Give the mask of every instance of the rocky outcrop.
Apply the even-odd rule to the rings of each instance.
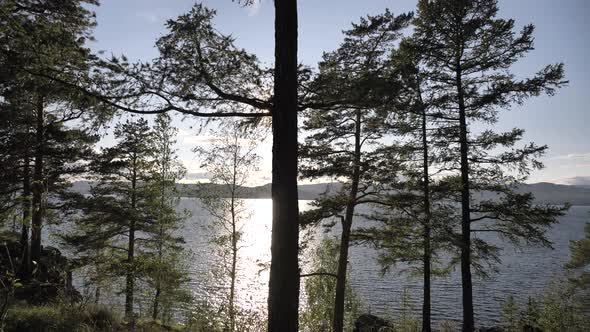
[[[58,298],[76,301],[80,299],[80,294],[72,287],[72,275],[68,260],[57,248],[49,247],[42,248],[41,259],[30,270],[29,276],[22,278],[18,277],[18,271],[21,271],[22,259],[22,249],[18,239],[18,234],[8,233],[4,233],[0,235],[0,268],[3,278],[8,278],[17,279],[18,283],[14,286],[13,293],[14,299],[18,300],[25,301],[31,304],[45,304],[53,301]]]

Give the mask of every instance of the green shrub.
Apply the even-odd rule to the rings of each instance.
[[[399,306],[401,311],[399,316],[394,320],[394,331],[399,332],[417,332],[421,331],[421,322],[413,313],[413,309],[411,305],[410,299],[410,295],[406,288],[404,289],[399,302]]]
[[[458,322],[449,320],[444,320],[440,322],[439,327],[439,331],[442,332],[452,332],[460,330],[460,325]]]
[[[304,288],[307,296],[305,304],[301,307],[300,318],[300,326],[302,331],[319,332],[328,331],[332,331],[335,289],[336,285],[336,280],[333,276],[321,275],[305,277],[304,284]],[[311,260],[311,271],[316,272],[321,272],[336,273],[338,264],[339,244],[336,238],[324,238],[317,247],[313,249]],[[362,303],[347,281],[345,293],[345,304],[344,331],[352,331],[355,319],[359,316]]]
[[[118,317],[109,310],[103,307],[97,306],[90,306],[86,307],[61,305],[58,304],[54,305],[32,306],[19,305],[12,308],[8,311],[5,327],[5,331],[24,331],[38,332],[69,331],[77,332],[98,331],[116,331],[120,330],[120,325]]]
[[[518,305],[511,294],[504,303],[501,311],[504,324],[504,331],[509,332],[518,332],[522,329],[521,326],[521,319]]]
[[[586,331],[590,330],[590,320],[580,303],[574,288],[561,285],[554,283],[545,293],[541,300],[541,308],[538,320],[538,325],[544,332],[577,331]]]
[[[563,331],[574,332],[590,331],[590,319],[586,310],[580,302],[579,294],[576,294],[576,289],[571,287],[566,283],[562,283],[558,284],[557,281],[552,283],[542,296],[537,300],[529,298],[525,311],[520,311],[517,304],[511,296],[505,302],[502,309],[502,313],[504,330],[509,332],[516,331],[522,331],[524,327],[540,329],[545,332],[559,332]]]

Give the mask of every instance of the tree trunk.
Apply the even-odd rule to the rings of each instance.
[[[161,287],[160,282],[158,279],[156,286],[155,291],[153,308],[152,317],[153,320],[157,320],[157,318],[159,314],[159,301],[161,293]]]
[[[468,153],[467,128],[462,81],[462,77],[460,67],[460,62],[457,63],[456,83],[459,107],[460,137],[461,185],[461,202],[462,216],[461,231],[462,235],[461,252],[462,302],[463,300],[463,324],[462,331],[467,332],[474,331],[474,319],[472,289],[471,260],[470,221],[470,193],[469,176]]]
[[[232,262],[230,276],[230,290],[229,303],[230,325],[230,332],[235,332],[235,285],[236,279],[237,257],[238,250],[237,246],[236,203],[237,175],[238,161],[238,137],[236,134],[234,144],[233,166],[232,175],[231,200],[231,225],[232,229],[231,240]]]
[[[422,111],[422,138],[423,160],[423,200],[425,217],[424,224],[424,241],[423,266],[424,270],[423,279],[423,297],[422,320],[422,332],[431,332],[431,256],[431,222],[430,199],[429,162],[427,132],[427,127],[426,110],[423,106]]]
[[[353,172],[348,202],[346,207],[345,216],[342,223],[342,230],[337,274],[333,320],[333,332],[342,332],[344,327],[344,311],[345,303],[346,277],[348,258],[348,252],[350,240],[350,236],[358,191],[360,176],[361,138],[361,110],[356,110],[355,137],[355,148],[353,166]]]
[[[273,213],[271,251],[271,261],[268,304],[268,332],[293,332],[298,331],[299,278],[298,258],[299,218],[297,184],[297,112],[298,108],[297,97],[298,82],[297,77],[297,0],[275,0],[275,56],[274,101],[272,113],[273,140],[272,185]]]
[[[159,314],[159,307],[162,285],[161,286],[162,273],[165,272],[161,270],[162,266],[163,254],[163,245],[164,231],[162,223],[164,221],[160,220],[159,238],[158,247],[158,267],[159,271],[156,272],[157,278],[155,288],[155,293],[154,297],[153,306],[152,319],[156,321]],[[165,192],[162,188],[161,207],[163,212],[164,208],[164,198],[163,196]]]
[[[134,253],[135,231],[135,221],[131,219],[130,223],[129,232],[128,250],[127,265],[128,263],[126,278],[125,301],[125,317],[129,323],[133,325],[134,319],[133,311],[134,303],[134,266],[133,268],[134,260]]]
[[[128,249],[126,283],[125,296],[125,318],[129,323],[132,330],[135,326],[134,311],[133,313],[134,305],[134,283],[135,279],[134,270],[134,251],[136,224],[135,218],[137,213],[131,213],[134,214],[129,221]],[[136,156],[133,156],[132,167],[133,167],[132,172],[133,172],[131,184],[131,210],[135,212],[136,206],[137,167]]]
[[[44,214],[43,198],[44,190],[44,178],[43,173],[44,153],[43,149],[44,143],[44,97],[39,95],[37,100],[36,115],[36,128],[35,151],[34,156],[35,160],[32,187],[32,211],[31,234],[30,266],[33,267],[33,261],[39,262],[41,255],[41,233]]]
[[[30,269],[29,230],[31,210],[31,195],[30,162],[28,151],[25,151],[25,155],[23,159],[23,187],[22,218],[22,223],[20,243],[21,249],[21,263],[19,269],[19,277],[24,280],[28,280],[30,277]]]
[[[95,289],[94,299],[95,305],[98,305],[100,302],[101,290],[100,286],[97,286]]]
[[[229,312],[230,314],[230,331],[233,332],[235,331],[235,290],[236,278],[237,256],[237,249],[235,223],[234,225],[234,234],[232,237],[232,260],[231,275],[230,302]]]

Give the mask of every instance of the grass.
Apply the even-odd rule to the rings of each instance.
[[[37,332],[70,331],[76,332],[97,331],[119,331],[122,325],[120,319],[112,312],[106,308],[101,306],[78,306],[56,305],[25,306],[19,305],[9,309],[5,323],[4,330],[8,332],[11,331],[26,331]]]
[[[10,332],[61,332],[65,331],[72,332],[124,332],[129,331],[126,324],[121,317],[109,309],[103,306],[85,305],[86,306],[56,304],[54,305],[42,305],[38,306],[24,305],[17,305],[9,309],[3,331]],[[182,327],[165,325],[158,321],[138,319],[136,323],[135,332],[180,332],[185,330]]]

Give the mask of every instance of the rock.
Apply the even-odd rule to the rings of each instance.
[[[33,269],[31,277],[23,277],[19,282],[20,285],[14,289],[14,297],[18,300],[23,300],[33,304],[45,304],[51,302],[59,297],[73,301],[77,301],[82,298],[79,293],[73,288],[71,280],[71,271],[68,260],[57,248],[49,247],[42,248],[41,257],[39,261]],[[3,271],[10,271],[12,275],[18,274],[21,266],[22,252],[18,234],[10,233],[2,233],[0,237],[2,247],[0,251],[0,269]]]
[[[357,318],[354,324],[354,328],[353,332],[382,332],[387,329],[383,328],[390,328],[393,326],[389,322],[383,319],[373,315],[369,314],[363,314]]]
[[[481,332],[502,332],[503,330],[502,328],[498,327],[485,327],[477,329],[479,330],[477,331]]]

